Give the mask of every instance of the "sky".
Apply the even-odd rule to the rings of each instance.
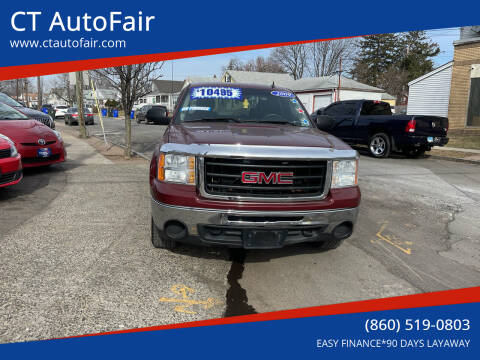
[[[272,49],[257,50],[223,54],[183,59],[173,61],[173,80],[183,80],[189,76],[213,77],[214,74],[219,78],[222,74],[222,66],[225,66],[231,58],[236,57],[245,62],[258,56],[268,56]],[[435,42],[439,44],[441,50],[439,55],[434,58],[435,68],[453,59],[453,42],[459,38],[459,28],[447,28],[427,31],[427,35]],[[168,61],[164,65],[163,69],[164,79],[172,79],[172,61]]]
[[[221,78],[222,72],[222,67],[226,65],[231,58],[235,57],[245,62],[258,56],[262,56],[267,57],[273,49],[261,49],[257,50],[206,56],[183,59],[165,62],[162,69],[163,79],[172,79],[172,62],[173,64],[173,79],[181,81],[190,76],[211,77],[216,76]],[[441,52],[434,59],[435,68],[453,60],[453,42],[459,38],[459,28],[445,28],[443,29],[428,30],[427,33],[431,40],[439,44]],[[47,92],[52,85],[54,75],[45,77],[45,88]]]

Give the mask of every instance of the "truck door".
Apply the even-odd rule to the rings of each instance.
[[[331,105],[326,109],[325,108],[324,114],[332,116],[335,120],[334,126],[331,132],[334,135],[344,140],[349,141],[355,139],[354,129],[354,125],[357,108],[356,103],[347,101],[348,102],[343,102],[335,103]]]

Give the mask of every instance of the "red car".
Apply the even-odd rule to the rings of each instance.
[[[0,103],[0,133],[11,139],[16,147],[21,157],[23,168],[49,165],[65,161],[66,155],[64,144],[59,132],[51,129],[45,125],[35,120],[30,120],[24,115],[18,111],[4,104]]]
[[[0,133],[0,188],[16,184],[22,179],[22,169],[21,158],[12,140],[4,135]]]

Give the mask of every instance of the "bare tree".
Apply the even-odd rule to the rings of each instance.
[[[66,102],[69,106],[73,106],[74,100],[73,92],[68,73],[62,73],[64,74],[59,74],[53,79],[52,86],[50,92],[60,99]]]
[[[125,127],[125,156],[128,160],[131,156],[131,126],[130,113],[135,102],[140,98],[151,92],[151,82],[161,77],[160,70],[164,63],[162,62],[155,62],[151,63],[137,64],[95,70],[91,73],[97,78],[107,80],[109,84],[121,94],[121,103],[124,111]]]
[[[40,76],[38,76],[37,79],[37,109],[40,110],[42,109],[43,101],[43,91],[42,80]]]
[[[84,88],[83,71],[79,71],[75,73],[76,77],[76,95],[78,114],[78,121],[79,125],[80,137],[85,138],[87,137],[87,133],[85,124],[84,111],[83,86]]]
[[[308,51],[307,45],[303,44],[299,44],[297,45],[292,45],[283,47],[279,47],[274,49],[271,54],[272,59],[281,65],[284,71],[292,76],[295,80],[299,79],[303,77],[307,69]]]
[[[29,80],[28,78],[24,78],[23,84],[24,86],[23,91],[24,89],[24,99],[23,99],[27,107],[30,107],[30,101],[28,89],[29,85]]]
[[[347,70],[351,64],[353,55],[356,49],[355,40],[351,39],[342,39],[338,40],[324,41],[312,43],[308,45],[309,52],[308,71],[309,75],[316,77],[333,75],[339,69],[340,59],[342,59],[342,67]]]
[[[390,65],[378,78],[378,86],[383,89],[388,93],[395,96],[399,101],[404,95],[408,94],[408,71],[404,69],[400,69],[394,65]]]
[[[0,91],[6,93],[11,96],[15,94],[15,84],[18,79],[16,80],[10,80],[0,81]]]

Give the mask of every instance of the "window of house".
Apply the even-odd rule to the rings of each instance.
[[[168,103],[168,95],[161,95],[161,102],[164,103]]]
[[[159,103],[160,101],[160,97],[161,99],[160,95],[157,95],[155,98],[155,103]]]
[[[467,112],[467,126],[480,126],[480,64],[472,65],[470,84],[470,91]]]

